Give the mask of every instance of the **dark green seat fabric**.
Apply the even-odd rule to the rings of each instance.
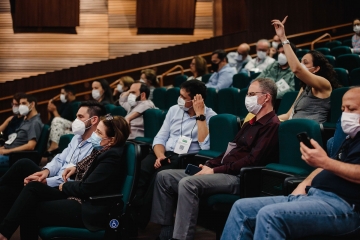
[[[165,110],[167,110],[174,105],[176,105],[178,100],[178,98],[180,95],[180,88],[176,87],[175,87],[167,90],[165,96]]]
[[[291,92],[286,92],[283,97],[280,104],[278,109],[277,111],[277,115],[280,115],[288,112],[295,100],[298,94],[298,91],[289,91]]]
[[[341,46],[342,44],[340,41],[336,40],[335,41],[327,42],[325,45],[325,47],[332,49],[336,47]]]
[[[239,195],[227,194],[214,194],[216,195],[212,195],[207,198],[207,202],[208,206],[212,206],[221,202],[221,203],[226,204],[231,204],[231,205],[241,197]]]
[[[331,54],[329,55],[332,55],[337,58],[339,56],[345,54],[351,54],[352,52],[350,47],[346,46],[337,46],[339,47],[335,47],[331,49]]]
[[[214,88],[207,88],[206,93],[205,105],[210,108],[211,108],[216,112],[218,112],[218,97],[217,90]]]
[[[220,151],[204,150],[200,150],[198,153],[198,155],[210,158],[214,158],[219,156],[222,152]]]
[[[337,67],[345,68],[346,69],[350,72],[354,69],[360,67],[360,55],[356,54],[346,54],[338,56],[336,61]]]
[[[111,115],[114,116],[120,116],[125,117],[127,115],[127,111],[121,106],[115,106],[115,107],[111,109]]]
[[[338,82],[344,87],[346,87],[350,85],[349,82],[349,77],[348,70],[347,70],[343,68],[334,68],[334,69],[337,74],[338,78]]]
[[[218,91],[218,112],[216,112],[220,114],[225,113],[236,115],[238,114],[237,106],[240,102],[240,96],[239,94],[240,90],[236,88],[225,88]]]
[[[144,137],[136,137],[135,140],[139,142],[144,142],[150,144],[152,144],[154,138],[160,129],[162,125],[165,118],[166,114],[165,112],[159,109],[148,109],[143,113],[144,125]]]
[[[124,206],[123,213],[127,210],[129,203],[134,196],[135,192],[135,188],[137,169],[137,164],[139,151],[139,147],[135,143],[127,142],[124,148],[123,158],[122,160],[127,162],[126,170],[126,176],[124,176],[124,181],[121,182],[122,185],[120,193],[123,194],[123,198]],[[45,227],[40,229],[39,234],[42,240],[61,239],[104,239],[105,230],[93,232],[83,228],[59,227],[54,226],[52,227]]]
[[[71,103],[71,107],[74,121],[76,119],[76,115],[81,104],[81,102],[79,101],[75,101]]]
[[[330,55],[324,55],[325,57],[333,67],[336,67],[336,58],[334,56]]]
[[[60,137],[59,144],[58,143],[59,152],[61,152],[66,148],[67,148],[68,145],[71,141],[74,135],[75,134],[65,134]]]
[[[329,121],[323,124],[324,128],[331,128],[335,129],[335,127],[336,123],[341,116],[342,112],[342,108],[341,110],[342,104],[342,98],[345,93],[349,90],[349,87],[341,87],[343,88],[338,88],[332,91],[331,95],[330,96],[330,105],[331,103],[330,116]]]
[[[153,98],[152,100],[155,106],[160,109],[165,109],[165,102],[166,88],[161,87],[159,88],[154,89],[153,94]]]
[[[188,77],[185,75],[179,75],[174,78],[174,82],[173,86],[176,87],[180,87],[182,83],[186,81]]]
[[[209,80],[212,74],[213,73],[209,73],[202,76],[202,82],[206,83],[204,84],[208,83]]]
[[[356,86],[360,85],[360,67],[358,68],[353,69],[350,73],[350,81],[352,86]]]
[[[315,50],[322,53],[324,55],[330,55],[331,49],[329,48],[324,47],[322,48],[316,48]]]
[[[311,50],[307,49],[304,49],[298,48],[296,51],[296,56],[300,59]]]
[[[250,82],[250,77],[245,73],[238,73],[233,76],[233,87],[238,89],[247,88],[249,86]]]
[[[114,110],[116,106],[113,104],[107,104],[105,105],[106,113],[109,114],[110,113],[111,114],[113,110],[113,108]]]
[[[245,98],[247,94],[248,90],[248,88],[242,88],[244,89],[240,89],[239,96],[239,102],[236,103],[237,110],[237,114],[240,118],[241,120],[245,119],[248,113],[248,111],[245,105]]]
[[[261,73],[262,72],[256,72],[258,73],[251,72],[250,77],[250,81],[252,81],[252,80],[257,78]]]
[[[352,39],[347,39],[345,40],[344,40],[342,44],[343,46],[347,46],[352,48],[353,47],[352,44]]]
[[[291,166],[283,164],[276,163],[276,164],[271,163],[266,166],[267,169],[269,169],[281,172],[289,173],[294,175],[305,176],[309,174],[310,173],[309,171],[302,168]]]

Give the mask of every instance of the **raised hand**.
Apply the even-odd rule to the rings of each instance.
[[[193,107],[196,114],[198,116],[202,114],[204,114],[205,108],[204,101],[201,94],[196,94],[196,97],[195,95],[192,101],[193,101]]]
[[[277,36],[279,37],[281,41],[285,41],[286,40],[285,31],[284,25],[288,17],[287,15],[283,20],[283,21],[279,22],[281,21],[277,19],[271,21],[274,26]]]

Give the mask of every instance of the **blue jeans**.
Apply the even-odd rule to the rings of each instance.
[[[0,167],[8,167],[9,165],[9,156],[4,155],[0,155]]]
[[[349,234],[359,228],[360,224],[360,214],[353,209],[347,202],[335,194],[317,189],[311,188],[307,195],[266,197],[241,199],[234,203],[228,218],[221,238],[222,240],[239,239],[259,239],[263,240],[270,239],[277,239],[298,238],[315,235],[340,235]]]

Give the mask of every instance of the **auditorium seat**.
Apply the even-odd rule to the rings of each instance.
[[[333,67],[336,67],[336,58],[334,56],[330,55],[324,55],[325,57]]]
[[[336,47],[341,46],[342,44],[340,41],[336,40],[333,41],[325,43],[325,47],[332,49]]]
[[[161,87],[154,89],[153,95],[153,99],[152,100],[155,106],[160,109],[164,109],[166,108],[165,103],[166,88],[162,87]]]
[[[350,72],[354,69],[360,67],[360,55],[356,54],[343,54],[345,55],[341,55],[337,58],[336,63],[337,67],[345,68],[346,69]]]
[[[250,82],[250,76],[249,78],[248,74],[244,73],[240,72],[242,73],[235,74],[233,77],[233,87],[238,89],[247,88],[249,86]]]
[[[345,87],[349,86],[350,85],[349,82],[349,77],[348,70],[347,70],[343,68],[334,68],[335,72],[337,73],[338,79],[339,84],[340,84]]]
[[[360,67],[358,68],[353,69],[350,73],[350,81],[352,86],[359,86],[360,84]]]
[[[165,109],[163,110],[167,110],[174,105],[176,105],[179,97],[180,95],[180,88],[176,87],[175,87],[167,90],[165,96]]]
[[[332,50],[331,48],[331,54],[329,55],[332,55],[337,58],[339,56],[345,54],[351,54],[352,52],[350,47],[346,46],[340,46],[336,47],[335,46]]]
[[[316,48],[315,50],[322,53],[324,55],[332,55],[330,53],[331,49],[329,48],[323,47],[325,48]]]

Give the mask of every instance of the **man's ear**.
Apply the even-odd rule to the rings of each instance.
[[[140,95],[140,99],[142,100],[146,100],[146,93],[144,92],[143,91]]]

